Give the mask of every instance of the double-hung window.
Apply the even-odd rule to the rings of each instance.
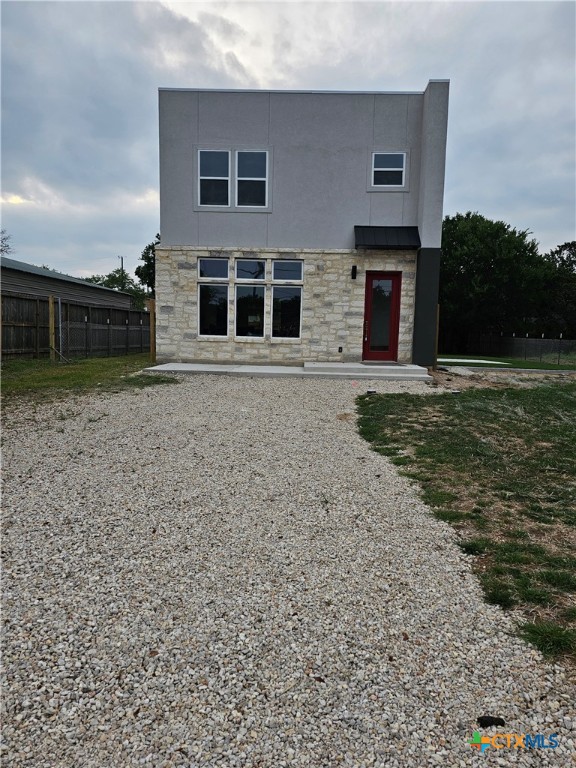
[[[406,162],[406,153],[378,153],[376,152],[372,154],[372,186],[377,187],[401,187],[405,185]]]
[[[236,206],[241,207],[267,207],[267,202],[268,153],[264,151],[237,151],[236,156]]]
[[[205,206],[219,206],[228,207],[230,203],[230,152],[225,150],[199,150],[199,204]]]
[[[206,206],[233,209],[249,209],[269,208],[269,152],[262,150],[198,149],[198,203],[200,207]]]

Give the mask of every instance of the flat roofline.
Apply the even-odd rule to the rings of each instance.
[[[208,93],[239,93],[294,94],[321,94],[344,95],[421,95],[426,91],[360,91],[338,90],[317,90],[269,89],[239,89],[221,88],[223,89],[197,88],[159,87],[158,91]],[[449,79],[431,79],[427,83],[449,83]]]

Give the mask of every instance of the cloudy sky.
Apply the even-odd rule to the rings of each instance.
[[[157,2],[26,2],[3,0],[2,7],[2,226],[11,234],[14,258],[81,276],[108,272],[119,266],[118,255],[124,256],[125,267],[133,272],[141,252],[159,229],[158,180],[157,88],[168,87],[423,91],[429,79],[451,79],[445,214],[472,210],[533,233],[542,253],[576,236],[575,161],[576,62],[575,35],[576,5],[572,2],[466,2]]]

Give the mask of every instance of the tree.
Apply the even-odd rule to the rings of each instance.
[[[571,241],[560,245],[555,249],[546,254],[544,258],[566,274],[576,275],[576,241]]]
[[[570,241],[559,246],[543,256],[548,270],[547,282],[543,285],[543,292],[546,297],[547,311],[543,331],[549,335],[558,336],[561,332],[565,338],[576,338],[576,241]]]
[[[491,333],[529,331],[542,313],[542,282],[549,273],[544,258],[538,254],[538,243],[529,237],[529,231],[519,231],[502,221],[492,221],[476,213],[469,212],[444,219],[442,237],[442,258],[440,278],[440,347],[443,352],[466,352],[470,337]]]
[[[85,279],[85,281],[130,294],[133,299],[133,304],[136,309],[144,309],[144,301],[147,295],[143,288],[135,282],[135,281],[126,271],[121,268],[117,268],[107,275],[94,275]]]
[[[155,247],[160,244],[160,234],[157,233],[154,241],[146,246],[142,252],[140,259],[144,263],[136,267],[135,273],[141,283],[154,295],[155,287]]]
[[[0,254],[3,256],[7,256],[14,251],[10,243],[11,237],[5,229],[0,229],[0,236],[1,237],[0,244]]]

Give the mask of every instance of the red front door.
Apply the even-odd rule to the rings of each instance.
[[[400,306],[401,272],[368,272],[366,274],[366,287],[363,344],[363,360],[397,361]]]

